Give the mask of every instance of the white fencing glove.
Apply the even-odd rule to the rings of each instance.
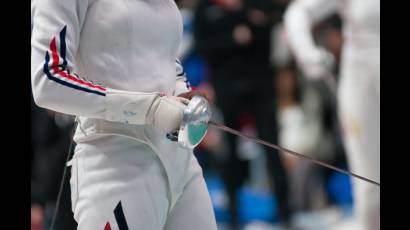
[[[153,93],[133,92],[110,89],[107,89],[107,95],[105,117],[106,120],[131,124],[143,125],[145,124],[152,125],[160,130],[164,132],[170,132],[179,128],[182,118],[184,109],[189,102],[189,100],[181,97],[171,96],[167,96],[161,93]]]
[[[303,72],[306,76],[309,79],[314,80],[318,80],[323,78],[329,73],[330,73],[333,68],[335,63],[335,59],[333,55],[324,49],[322,48],[317,48],[308,52],[303,55],[303,59],[299,63]]]
[[[171,96],[163,96],[155,99],[151,107],[148,111],[146,116],[146,123],[152,125],[162,131],[168,133],[174,131],[179,128],[183,117],[183,112],[190,100],[181,97]]]

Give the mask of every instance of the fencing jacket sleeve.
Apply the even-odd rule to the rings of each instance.
[[[34,100],[38,106],[66,114],[102,119],[111,121],[126,122],[133,124],[146,124],[146,115],[154,101],[161,96],[162,92],[135,92],[115,89],[87,80],[87,76],[81,76],[76,72],[75,61],[82,29],[84,24],[89,4],[89,0],[36,0],[33,18],[34,24],[32,30],[31,47],[31,77]],[[176,60],[177,73],[175,94],[183,93],[190,90],[185,74],[180,63]],[[90,58],[98,58],[96,54]]]

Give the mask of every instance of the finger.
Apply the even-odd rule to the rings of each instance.
[[[183,97],[177,97],[179,101],[185,105],[189,105],[187,104],[191,101]]]

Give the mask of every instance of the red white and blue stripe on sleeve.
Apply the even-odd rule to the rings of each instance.
[[[46,52],[44,65],[43,70],[46,75],[48,79],[65,86],[77,90],[102,96],[106,96],[106,88],[92,83],[91,81],[87,81],[81,78],[75,74],[71,74],[69,70],[67,65],[66,54],[66,40],[65,42],[67,26],[66,26],[60,31],[59,39],[60,47],[58,51],[57,46],[57,41],[56,36],[51,40],[49,50]],[[51,60],[50,57],[50,52],[51,54]]]

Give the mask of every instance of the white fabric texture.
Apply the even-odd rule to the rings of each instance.
[[[209,195],[202,175],[202,171],[196,159],[190,151],[179,147],[175,142],[170,153],[183,162],[178,171],[178,179],[170,182],[167,178],[167,173],[159,158],[149,146],[138,141],[125,137],[106,136],[95,140],[81,143],[76,146],[74,158],[71,162],[72,170],[70,182],[72,191],[72,207],[79,230],[102,229],[108,224],[112,230],[119,229],[118,222],[114,210],[120,201],[128,229],[179,230],[188,230],[192,229],[205,230],[216,230],[216,224]]]

